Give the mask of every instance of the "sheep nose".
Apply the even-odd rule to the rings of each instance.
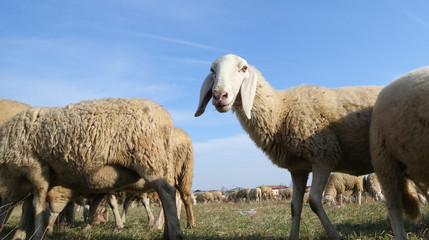
[[[228,92],[224,91],[218,91],[214,93],[213,96],[214,100],[219,102],[228,97]]]

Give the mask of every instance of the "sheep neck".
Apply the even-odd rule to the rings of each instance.
[[[249,70],[253,71],[257,74],[258,78],[257,86],[252,109],[251,112],[251,119],[247,118],[241,106],[241,101],[239,101],[234,105],[233,110],[236,114],[243,128],[257,145],[264,150],[273,140],[278,129],[281,127],[282,119],[277,116],[281,115],[280,111],[285,108],[278,107],[279,98],[278,94],[265,79],[259,71],[251,67]]]

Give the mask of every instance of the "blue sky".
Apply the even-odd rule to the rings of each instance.
[[[170,0],[138,1],[134,0],[112,1],[94,1],[66,0],[62,1],[0,1],[0,97],[20,101],[36,106],[61,106],[83,100],[107,97],[144,97],[160,103],[171,113],[176,126],[183,128],[193,138],[195,155],[194,189],[214,189],[279,184],[291,185],[289,171],[275,167],[250,140],[232,113],[217,113],[210,104],[202,117],[194,118],[202,81],[209,72],[210,64],[220,56],[230,53],[240,55],[261,71],[274,88],[282,89],[304,84],[311,84],[332,87],[364,85],[385,85],[397,77],[413,69],[429,64],[429,2],[423,0],[411,1],[398,0],[360,1],[230,1],[176,1]]]

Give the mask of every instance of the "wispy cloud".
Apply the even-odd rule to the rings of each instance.
[[[392,0],[395,4],[397,6],[407,15],[418,23],[422,25],[424,27],[428,29],[429,29],[429,23],[424,20],[412,12],[407,9],[397,1],[396,0]]]
[[[231,51],[228,51],[207,45],[199,43],[181,39],[177,38],[166,37],[164,36],[151,34],[142,32],[124,31],[130,34],[138,35],[143,37],[155,39],[163,41],[191,47],[196,48],[208,50],[218,52],[224,53],[228,53]]]

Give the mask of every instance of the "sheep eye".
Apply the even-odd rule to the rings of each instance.
[[[213,74],[214,73],[214,69],[212,68],[210,68],[210,70]]]
[[[248,68],[246,64],[245,66],[242,67],[241,71],[246,72]]]

